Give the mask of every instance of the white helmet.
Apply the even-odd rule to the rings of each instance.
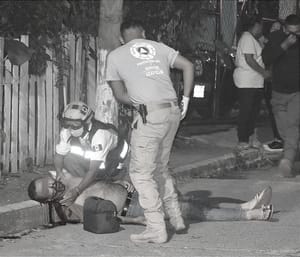
[[[79,101],[77,102],[72,102],[66,106],[61,116],[63,120],[68,121],[74,121],[87,122],[93,117],[94,113],[90,107],[84,103]]]

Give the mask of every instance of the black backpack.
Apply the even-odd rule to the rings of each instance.
[[[120,228],[120,224],[119,219],[117,216],[117,211],[116,207],[113,202],[97,197],[93,196],[87,198],[84,203],[83,212],[83,229],[90,232],[100,234],[107,233],[111,233],[118,232]]]

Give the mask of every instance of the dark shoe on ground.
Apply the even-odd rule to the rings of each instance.
[[[130,235],[130,239],[132,242],[139,243],[158,243],[158,244],[167,242],[168,236],[165,228],[163,229],[158,230],[148,229],[148,227],[145,231],[139,234],[134,234]]]
[[[282,159],[279,164],[278,168],[281,173],[283,177],[290,178],[295,176],[292,171],[292,162],[290,160],[286,159]]]
[[[283,142],[280,140],[275,139],[271,142],[267,143],[263,145],[264,150],[271,152],[282,152],[283,150]]]

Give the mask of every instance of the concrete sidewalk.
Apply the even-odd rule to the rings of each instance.
[[[211,134],[192,136],[185,136],[179,135],[175,141],[170,160],[170,166],[174,176],[180,184],[191,178],[196,178],[203,177],[207,178],[214,177],[219,177],[223,175],[227,172],[242,167],[250,167],[256,165],[262,165],[266,160],[264,154],[260,151],[253,149],[248,150],[241,154],[234,153],[234,148],[236,144],[236,130],[232,128],[228,130]],[[44,224],[48,224],[48,210],[47,206],[42,206],[36,202],[32,201],[25,201],[21,202],[0,207],[0,236],[2,237],[22,231],[26,231]]]
[[[186,178],[205,178],[220,177],[224,175],[229,171],[237,169],[247,169],[267,164],[271,160],[276,160],[281,156],[277,153],[275,154],[267,153],[261,149],[251,149],[238,153],[236,150],[237,141],[236,130],[235,128],[231,128],[225,131],[217,132],[210,134],[187,136],[184,137],[179,135],[176,140],[174,146],[170,159],[170,167],[172,168],[174,175],[179,181]],[[271,140],[270,128],[262,127],[258,138],[263,142]]]

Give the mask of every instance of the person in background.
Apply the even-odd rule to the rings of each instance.
[[[274,32],[270,35],[269,40],[264,49],[262,55],[264,62],[267,66],[272,66],[272,99],[271,101],[274,114],[280,135],[282,136],[284,144],[284,151],[282,159],[280,160],[278,168],[284,177],[292,177],[296,174],[293,173],[293,166],[296,156],[298,148],[299,140],[300,112],[300,104],[299,55],[300,21],[299,16],[293,14],[286,17],[284,24],[283,29]]]
[[[254,15],[256,16],[248,17],[246,24],[245,31],[242,35],[238,43],[235,62],[236,66],[233,75],[234,82],[238,90],[239,113],[237,125],[238,142],[237,149],[240,151],[245,150],[251,147],[260,147],[261,145],[257,138],[255,128],[257,119],[260,109],[261,102],[263,95],[264,79],[268,79],[271,75],[269,71],[265,69],[265,67],[261,57],[262,47],[259,41],[262,35],[263,24],[261,17]]]
[[[268,151],[269,152],[282,152],[283,150],[283,141],[279,133],[274,115],[273,113],[271,101],[272,95],[272,81],[265,81],[265,84],[264,97],[268,111],[272,130],[273,134],[273,140],[264,144],[263,145],[264,150]],[[275,21],[272,25],[269,32],[271,33],[275,31],[282,30],[282,26],[280,21]],[[267,38],[264,45],[268,42]]]
[[[59,179],[64,176],[62,169],[65,169],[74,176],[83,178],[81,182],[75,187],[70,189],[61,200],[61,204],[68,206],[72,204],[81,193],[86,188],[97,179],[108,180],[122,171],[117,167],[121,168],[122,164],[126,158],[129,146],[125,140],[119,137],[117,129],[111,124],[106,124],[94,119],[94,113],[91,108],[82,102],[72,102],[66,106],[60,117],[62,128],[60,132],[60,140],[56,147],[56,153],[54,157],[54,164]]]
[[[130,239],[134,242],[140,242],[165,243],[168,238],[165,221],[165,214],[169,217],[170,221],[176,232],[184,231],[186,227],[183,220],[173,179],[169,171],[168,166],[171,148],[180,122],[186,115],[188,107],[190,94],[193,88],[194,68],[192,63],[173,49],[162,43],[145,39],[145,31],[141,22],[136,20],[125,20],[122,24],[120,30],[124,45],[114,50],[108,55],[107,62],[106,79],[110,85],[117,100],[123,103],[134,106],[138,111],[132,124],[131,145],[131,153],[129,173],[132,182],[139,195],[139,201],[144,211],[146,222],[146,230],[140,234],[131,234]],[[177,96],[170,78],[170,68],[175,68],[183,71],[184,94],[181,103],[181,111],[178,105]]]

